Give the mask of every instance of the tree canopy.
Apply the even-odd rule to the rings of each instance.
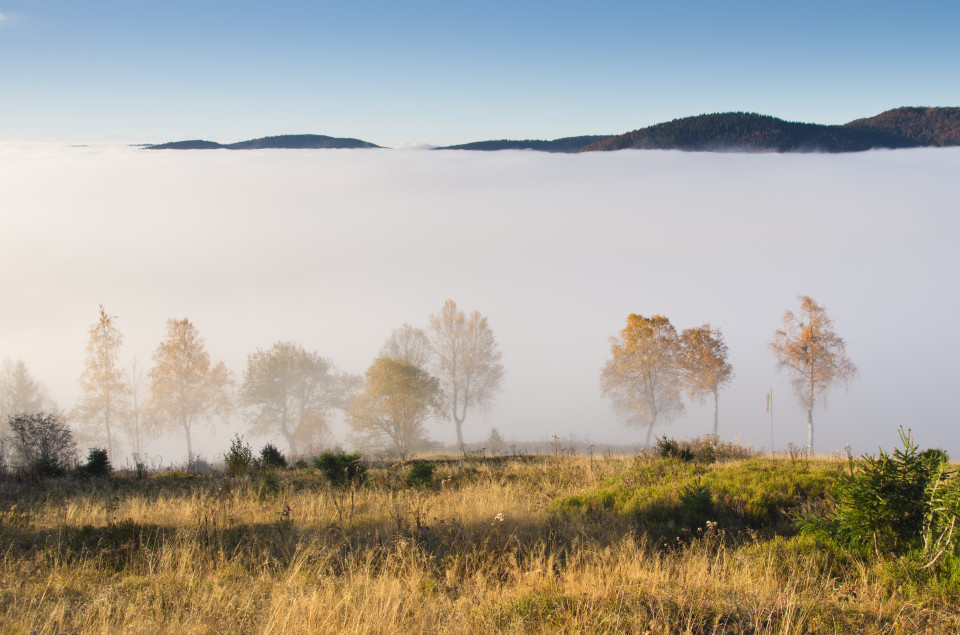
[[[375,360],[365,375],[365,384],[361,393],[355,397],[347,413],[347,421],[356,440],[369,445],[387,445],[404,457],[419,447],[426,438],[424,427],[425,420],[437,406],[439,394],[439,381],[421,369],[403,361],[382,357]]]
[[[458,445],[463,445],[462,426],[468,411],[473,408],[483,409],[490,404],[502,381],[504,370],[500,362],[502,355],[486,317],[474,310],[468,317],[458,309],[454,300],[447,299],[437,314],[430,316],[432,345],[435,356],[433,370],[440,383],[442,397],[441,408],[444,418],[453,421],[456,427]]]
[[[115,324],[116,316],[109,315],[102,304],[99,307],[98,321],[89,328],[89,336],[84,370],[80,378],[81,394],[75,410],[76,417],[95,430],[95,436],[105,436],[108,455],[113,456],[115,451],[113,432],[119,422],[126,407],[126,397],[128,390],[118,359],[123,337]]]
[[[834,330],[832,320],[827,316],[826,309],[807,296],[799,296],[801,310],[797,315],[788,309],[783,316],[783,327],[776,331],[769,347],[777,359],[778,370],[788,373],[795,393],[799,401],[807,410],[809,451],[813,453],[814,441],[813,407],[819,399],[825,407],[829,389],[838,384],[847,385],[857,374],[857,368],[845,354],[846,343]]]
[[[666,317],[659,315],[648,317],[632,313],[627,319],[627,324],[618,336],[611,338],[611,357],[601,371],[601,387],[604,395],[611,398],[618,413],[629,423],[647,426],[646,445],[649,446],[652,430],[657,423],[669,421],[685,410],[680,397],[684,385],[679,363],[681,351],[680,340],[674,327]]]
[[[679,362],[682,369],[685,389],[694,399],[703,402],[708,396],[712,396],[714,401],[714,420],[713,435],[717,437],[719,432],[718,419],[718,391],[733,380],[733,368],[727,360],[728,350],[720,330],[706,324],[683,330],[680,335],[680,351]]]
[[[193,460],[191,431],[197,422],[210,422],[214,415],[227,415],[232,409],[232,392],[233,382],[230,374],[222,362],[212,365],[203,340],[188,318],[180,320],[168,319],[166,336],[153,354],[154,365],[149,373],[151,410],[159,422],[184,434],[187,444],[188,462]]]
[[[360,378],[339,373],[331,362],[315,352],[308,352],[298,343],[278,341],[269,349],[258,349],[248,355],[247,365],[239,393],[240,405],[246,408],[245,415],[252,433],[263,435],[279,432],[287,442],[291,457],[297,457],[304,446],[321,446],[329,435],[328,417],[332,408],[345,408]]]

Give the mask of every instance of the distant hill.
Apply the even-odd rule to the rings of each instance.
[[[342,149],[365,148],[379,148],[380,146],[354,138],[336,138],[323,135],[303,134],[301,135],[285,135],[266,137],[229,144],[223,144],[202,140],[180,141],[147,146],[147,149],[228,149],[234,150],[257,149]]]
[[[868,118],[858,119],[843,125],[827,125],[786,121],[772,116],[743,112],[714,113],[682,118],[617,135],[588,135],[546,140],[490,140],[433,148],[439,150],[472,150],[476,151],[523,150],[563,153],[628,149],[673,149],[689,151],[770,152],[851,152],[882,148],[888,149],[927,146],[960,146],[960,107],[902,107]],[[145,146],[149,149],[234,149],[377,148],[381,146],[357,139],[306,134],[273,136],[227,144],[201,140],[189,140]]]
[[[858,119],[848,123],[845,127],[865,130],[878,131],[915,141],[922,145],[943,146],[953,146],[960,145],[960,107],[903,107],[887,111],[871,118]]]
[[[464,150],[487,151],[510,150],[530,150],[560,153],[570,153],[578,151],[586,146],[609,137],[611,135],[589,135],[583,136],[561,138],[553,140],[511,140],[481,141],[449,146],[434,148],[436,150]]]
[[[770,116],[753,113],[734,112],[701,115],[674,120],[598,141],[580,150],[580,152],[627,149],[674,149],[694,151],[752,151],[807,152],[811,151],[844,152],[868,150],[874,148],[893,148],[914,147],[922,144],[915,140],[902,137],[882,129],[790,122]]]

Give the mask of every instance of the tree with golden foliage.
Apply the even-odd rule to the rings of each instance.
[[[189,320],[185,318],[181,320],[168,319],[166,336],[153,354],[154,367],[149,371],[150,391],[150,409],[160,423],[183,432],[187,442],[188,463],[193,460],[191,429],[199,422],[210,422],[215,415],[227,416],[232,408],[232,392],[233,382],[230,373],[221,361],[212,366],[202,338]]]
[[[239,393],[240,404],[247,408],[246,416],[253,434],[266,435],[279,431],[287,442],[291,459],[299,456],[301,448],[307,446],[321,446],[329,436],[328,419],[333,408],[345,408],[355,387],[359,382],[359,378],[339,373],[331,362],[315,352],[311,353],[295,342],[276,342],[269,350],[258,349],[248,355],[248,361]]]
[[[627,324],[619,335],[610,339],[612,356],[601,371],[601,387],[604,395],[612,399],[616,410],[629,423],[647,426],[646,445],[649,446],[653,427],[659,422],[667,422],[684,411],[681,394],[684,384],[679,361],[681,350],[680,340],[674,327],[666,317],[657,314],[649,318],[636,314],[630,314],[627,319]]]
[[[439,394],[439,381],[411,363],[382,357],[375,360],[365,375],[365,384],[361,393],[355,397],[347,413],[347,422],[355,439],[366,444],[389,445],[404,458],[419,447],[425,439],[424,422],[437,405]]]
[[[75,409],[75,416],[93,430],[96,437],[105,436],[107,452],[110,457],[115,457],[113,437],[113,430],[119,424],[126,406],[126,397],[128,390],[118,359],[123,337],[115,324],[116,316],[108,315],[102,303],[99,307],[98,321],[89,328],[89,337],[84,370],[80,378],[81,394]]]
[[[683,330],[680,335],[680,355],[679,359],[686,391],[695,399],[701,403],[712,394],[714,402],[714,417],[713,436],[718,437],[718,394],[720,389],[730,383],[733,378],[733,367],[727,362],[728,350],[720,329],[715,329],[707,323],[700,326]]]
[[[820,400],[825,408],[828,391],[836,384],[848,384],[857,374],[857,368],[845,354],[845,341],[834,332],[832,320],[827,316],[826,309],[807,296],[799,296],[800,304],[799,315],[787,310],[783,318],[783,328],[777,330],[768,346],[776,357],[779,371],[786,371],[790,376],[791,382],[798,399],[807,411],[809,452],[813,452],[814,431],[813,410],[816,401]]]
[[[504,371],[500,362],[502,355],[486,317],[474,310],[468,317],[458,309],[454,301],[447,298],[437,315],[430,315],[432,343],[434,354],[434,373],[440,381],[442,397],[441,411],[446,419],[455,422],[458,446],[463,446],[462,426],[468,410],[472,408],[484,409],[489,405],[495,392],[499,390]]]

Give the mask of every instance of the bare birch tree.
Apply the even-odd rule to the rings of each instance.
[[[667,317],[656,315],[648,318],[634,313],[627,317],[627,324],[620,334],[610,340],[612,356],[601,371],[601,388],[604,395],[611,398],[618,413],[629,423],[647,426],[646,445],[650,445],[652,430],[657,423],[668,421],[684,411],[680,395],[684,384],[679,363],[680,342],[675,329]]]
[[[778,370],[788,373],[797,398],[807,411],[809,452],[813,454],[814,438],[813,408],[818,399],[826,407],[827,393],[836,384],[848,384],[857,374],[857,369],[845,353],[845,343],[833,329],[833,321],[827,316],[826,309],[807,296],[799,296],[800,304],[799,315],[787,310],[783,318],[783,327],[775,332],[773,341],[769,342],[769,348],[777,358]]]
[[[714,403],[714,415],[713,436],[718,437],[719,390],[730,383],[733,378],[733,367],[727,362],[728,350],[720,330],[712,328],[708,323],[697,327],[683,330],[680,335],[680,362],[686,390],[692,397],[702,403],[707,397],[712,395]]]
[[[149,371],[151,411],[160,423],[184,433],[187,443],[188,463],[193,461],[191,431],[197,423],[211,421],[214,415],[227,415],[232,408],[232,377],[222,362],[212,366],[202,338],[189,320],[185,318],[181,320],[168,319],[166,336],[153,354],[154,367]]]
[[[125,377],[127,388],[127,401],[126,408],[122,411],[121,424],[130,445],[131,452],[136,462],[140,462],[143,458],[143,446],[146,439],[155,433],[155,420],[146,406],[146,379],[142,365],[139,359],[135,356],[125,373]]]
[[[390,337],[382,347],[379,356],[405,362],[425,370],[429,368],[433,353],[432,346],[427,335],[423,330],[404,323],[401,327],[394,329]]]
[[[441,409],[445,418],[455,423],[458,445],[463,446],[462,426],[468,411],[473,408],[483,409],[489,405],[503,378],[504,370],[500,362],[502,356],[495,338],[486,318],[475,310],[468,316],[459,310],[453,300],[447,299],[437,314],[430,317],[432,346],[434,351],[434,373],[440,382],[442,397]]]

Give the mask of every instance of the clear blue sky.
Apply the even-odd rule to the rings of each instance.
[[[700,2],[434,1],[266,2],[189,0],[0,0],[0,141],[149,141],[197,138],[230,141],[281,133],[311,133],[358,137],[388,146],[417,142],[441,144],[492,138],[550,138],[582,134],[618,133],[681,116],[729,110],[749,110],[793,120],[839,123],[901,105],[960,105],[960,3],[955,0],[909,2]]]

